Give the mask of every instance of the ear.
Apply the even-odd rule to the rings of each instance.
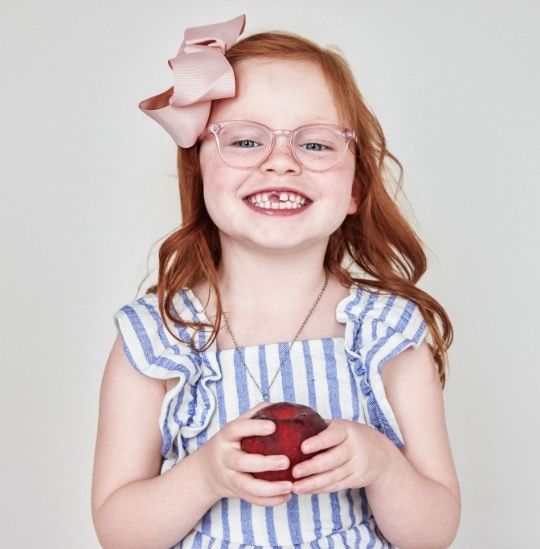
[[[360,185],[356,178],[353,182],[349,207],[347,213],[350,215],[356,213],[360,203]]]

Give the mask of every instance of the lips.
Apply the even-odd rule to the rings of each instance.
[[[275,209],[284,210],[299,209],[306,206],[310,201],[305,197],[297,193],[289,191],[265,191],[248,196],[245,200],[251,205],[262,209],[277,210]]]

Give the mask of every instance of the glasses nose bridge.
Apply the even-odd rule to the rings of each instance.
[[[274,150],[278,137],[282,136],[287,138],[287,142],[290,152],[294,155],[293,141],[295,130],[279,129],[272,129],[270,131],[272,135],[272,144],[271,148],[270,153]]]

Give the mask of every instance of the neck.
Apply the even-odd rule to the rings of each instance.
[[[223,246],[222,260],[218,270],[221,298],[221,308],[226,313],[235,336],[240,346],[255,345],[291,341],[321,290],[325,280],[324,259],[326,247],[325,242],[303,250],[269,251],[259,251],[236,246]],[[343,326],[336,321],[336,305],[348,294],[349,289],[342,286],[335,277],[330,277],[327,289],[301,334],[299,339],[315,339],[323,337],[343,337]],[[213,321],[217,315],[217,299],[205,281],[201,281],[193,290],[201,302],[209,319]],[[218,333],[216,342],[219,349],[235,347],[223,323]]]
[[[223,304],[248,302],[252,307],[255,300],[266,311],[278,308],[282,311],[290,306],[296,307],[306,299],[310,300],[322,286],[325,275],[323,264],[324,260],[324,254],[318,253],[305,253],[292,256],[275,254],[269,257],[265,254],[258,255],[239,253],[224,255],[219,271],[221,288],[223,298],[228,300]]]
[[[292,340],[323,287],[326,275],[323,266],[324,255],[295,254],[282,257],[278,254],[257,256],[236,252],[232,254],[224,254],[219,270],[222,311],[226,312],[235,337],[241,346]],[[319,314],[324,308],[331,291],[329,287],[301,336],[304,337],[312,328],[317,327]],[[217,343],[219,348],[229,348],[233,345],[229,336],[223,328],[218,335]],[[211,298],[208,313],[215,314],[217,303]],[[335,312],[329,315],[335,318]]]

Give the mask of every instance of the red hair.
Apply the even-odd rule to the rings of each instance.
[[[349,65],[339,53],[330,49],[325,49],[302,37],[288,33],[269,32],[252,35],[237,42],[225,55],[233,67],[240,61],[256,58],[281,59],[311,62],[320,67],[332,93],[343,124],[357,133],[357,147],[355,180],[360,196],[358,211],[347,217],[341,226],[330,238],[324,261],[324,267],[345,286],[355,284],[384,292],[394,293],[417,303],[428,327],[431,347],[443,386],[447,363],[447,350],[452,340],[452,327],[447,314],[439,303],[416,285],[427,268],[426,256],[419,238],[400,210],[393,197],[402,184],[402,166],[387,149],[385,137],[377,119],[365,104]],[[180,318],[173,306],[173,298],[178,291],[205,280],[215,293],[217,301],[216,317],[208,346],[216,336],[221,320],[221,304],[217,270],[221,257],[221,249],[218,231],[205,209],[198,145],[178,151],[178,169],[181,204],[182,226],[168,237],[160,247],[158,284],[148,291],[157,291],[161,314],[175,323],[201,330],[203,325],[187,322]],[[359,268],[358,274],[349,269],[351,265]],[[389,187],[392,183],[394,187],[391,196]]]

